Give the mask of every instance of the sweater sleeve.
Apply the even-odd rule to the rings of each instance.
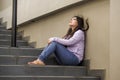
[[[50,38],[51,41],[55,41],[61,44],[68,46],[72,45],[78,42],[79,42],[79,41],[84,39],[84,32],[80,30],[79,30],[75,32],[73,36],[69,39],[67,40],[68,39],[64,39],[56,37]]]

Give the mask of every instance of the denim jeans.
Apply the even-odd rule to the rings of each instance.
[[[52,42],[45,48],[44,49],[40,55],[39,55],[38,59],[39,59],[44,62],[51,54],[55,54],[56,60],[57,60],[59,64],[66,65],[78,65],[79,64],[79,60],[78,59],[73,53],[74,52],[71,52],[64,46],[63,45],[56,42]]]

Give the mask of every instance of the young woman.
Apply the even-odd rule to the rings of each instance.
[[[82,61],[84,53],[84,35],[85,37],[84,33],[85,29],[84,26],[84,22],[83,18],[82,18],[78,16],[74,16],[71,20],[69,24],[70,28],[69,28],[67,33],[63,38],[53,37],[48,40],[48,46],[46,46],[46,47],[42,52],[37,59],[31,62],[28,62],[28,64],[34,64],[45,65],[44,61],[52,54],[54,53],[59,64],[66,65],[77,65]],[[87,27],[86,31],[88,29]]]

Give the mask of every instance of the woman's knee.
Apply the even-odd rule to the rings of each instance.
[[[60,43],[54,41],[50,43],[56,45]]]
[[[54,41],[50,43],[52,44],[50,45],[53,45],[57,47],[58,46],[63,46],[59,43]]]

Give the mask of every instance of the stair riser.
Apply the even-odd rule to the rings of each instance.
[[[16,58],[14,57],[9,57],[11,56],[7,57],[0,57],[0,66],[1,64],[4,65],[11,65],[16,64]]]
[[[0,34],[11,34],[11,31],[4,30],[0,30]]]
[[[20,48],[16,48],[10,49],[12,48],[8,49],[10,48],[0,48],[0,55],[10,55],[23,56],[38,56],[42,51],[43,50],[35,49],[26,49],[28,48],[24,49]]]
[[[21,57],[7,56],[0,56],[0,65],[17,65],[15,64],[20,65],[24,65],[31,61],[35,60],[36,58],[37,60],[37,56],[35,57]],[[49,57],[45,62],[46,65],[58,65],[57,61],[56,61],[55,57]]]
[[[2,22],[2,18],[0,18],[0,26]]]
[[[0,30],[6,30],[6,26],[5,28],[4,26],[0,24]]]
[[[0,28],[3,27],[4,27],[5,30],[6,28],[6,26],[4,24],[3,26],[1,22],[0,24]]]
[[[9,41],[0,41],[0,45],[11,45],[11,42]],[[20,46],[28,46],[28,43],[26,42],[17,42],[17,45]]]
[[[38,78],[40,77],[25,77],[21,78],[23,77],[19,77],[15,78],[17,77],[7,78],[6,77],[2,78],[0,77],[1,80],[101,80],[98,78],[75,78],[77,77],[72,78],[68,78],[62,77],[64,78],[59,78],[53,77],[55,78],[48,77],[44,77]]]
[[[0,34],[9,35],[13,34],[12,33],[11,30],[7,30],[3,28],[5,27],[0,27]],[[17,36],[20,36],[22,34],[18,33],[17,32]]]
[[[85,76],[86,74],[86,68],[85,67],[83,68],[69,67],[42,67],[38,66],[40,67],[26,66],[0,66],[0,75],[2,76],[3,75],[7,75],[5,76],[9,75],[8,76],[12,75],[10,76],[14,75],[18,76],[16,75],[21,76]]]
[[[39,57],[27,57],[29,58],[23,57],[19,57],[18,59],[17,57],[17,62],[15,62],[19,65],[23,65],[26,64],[31,61],[32,61],[38,58]],[[56,61],[55,57],[49,57],[45,62],[46,65],[58,65],[57,61]]]
[[[0,40],[11,40],[11,36],[4,35],[0,35]],[[19,36],[18,35],[17,40],[21,40],[23,38]]]

